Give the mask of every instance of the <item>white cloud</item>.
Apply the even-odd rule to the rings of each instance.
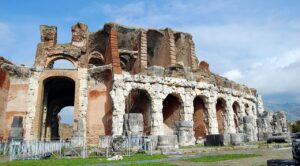
[[[238,82],[241,81],[241,80],[243,77],[242,73],[237,69],[233,69],[233,70],[228,71],[221,75],[230,79]]]

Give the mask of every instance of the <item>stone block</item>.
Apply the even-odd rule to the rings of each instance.
[[[158,139],[157,149],[170,149],[178,147],[177,139],[177,135],[160,135],[159,134]]]
[[[222,134],[212,134],[210,135],[206,135],[206,140],[204,144],[206,146],[223,146],[224,144],[224,138]]]
[[[231,144],[232,145],[242,145],[245,141],[245,134],[243,133],[232,133],[234,134],[230,134]]]
[[[122,117],[124,117],[124,129],[123,134],[127,136],[129,135],[132,136],[142,136],[143,134],[144,125],[143,120],[143,115],[140,113],[128,113],[130,114],[126,114]]]

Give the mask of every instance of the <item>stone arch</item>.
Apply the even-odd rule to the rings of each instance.
[[[166,98],[163,101],[163,111],[162,109],[163,116],[164,130],[166,135],[173,135],[174,133],[174,123],[177,121],[181,121],[182,119],[183,106],[183,102],[179,94],[173,93],[169,94],[168,94]]]
[[[35,117],[31,120],[32,119],[26,119],[26,123],[30,123],[32,125],[31,126],[28,132],[34,133],[32,136],[36,139],[45,139],[45,130],[43,130],[43,117],[46,117],[46,115],[44,116],[44,95],[45,88],[44,85],[45,81],[53,77],[64,77],[68,79],[73,80],[75,83],[75,89],[74,110],[74,118],[73,129],[76,130],[77,128],[79,114],[78,109],[78,91],[79,87],[78,82],[78,74],[76,70],[68,71],[63,71],[59,70],[57,71],[49,70],[45,70],[40,76],[38,82],[38,94],[37,98],[38,98],[36,106],[36,111],[33,116]]]
[[[76,59],[71,56],[67,55],[63,55],[59,54],[60,55],[54,55],[48,58],[47,59],[45,67],[48,69],[52,69],[55,62],[55,61],[60,60],[66,60],[72,63],[75,69],[78,68],[78,64]]]
[[[216,107],[216,113],[217,117],[218,127],[219,134],[224,134],[226,126],[226,118],[225,118],[227,113],[226,108],[226,100],[222,98],[218,98],[217,100]]]
[[[105,61],[103,56],[100,52],[96,51],[94,51],[88,56],[90,57],[88,61],[88,64],[90,68],[95,67],[96,67],[100,66],[105,65]]]
[[[48,77],[47,79],[43,80],[44,91],[43,96],[43,113],[41,118],[42,120],[42,138],[50,139],[54,140],[60,138],[59,133],[59,121],[58,114],[61,110],[63,108],[67,106],[74,106],[75,104],[75,80],[65,76],[57,76],[55,77]]]
[[[203,139],[204,139],[207,133],[208,123],[207,119],[208,113],[206,102],[207,100],[205,96],[196,96],[193,101],[194,110],[193,114],[194,130],[195,134],[195,138],[196,140],[200,138]]]
[[[143,133],[146,135],[150,135],[151,131],[151,122],[152,104],[152,100],[150,95],[147,90],[136,88],[130,91],[127,98],[126,97],[125,109],[125,113],[129,114],[132,113],[141,113],[143,116]]]

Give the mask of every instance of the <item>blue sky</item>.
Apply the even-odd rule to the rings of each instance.
[[[71,41],[71,26],[78,22],[87,23],[91,32],[102,28],[105,22],[117,22],[124,25],[148,28],[162,28],[169,27],[175,30],[192,33],[196,46],[196,54],[200,60],[206,60],[210,65],[211,71],[252,87],[256,88],[263,95],[265,100],[276,102],[300,102],[300,1],[296,0],[196,0],[186,1],[182,0],[150,1],[90,1],[80,0],[48,1],[44,0],[38,1],[29,0],[25,1],[7,0],[1,2],[0,11],[0,55],[5,57],[17,64],[24,64],[29,66],[33,65],[36,46],[40,39],[39,30],[39,25],[43,24],[54,25],[58,26],[58,40],[61,44]]]

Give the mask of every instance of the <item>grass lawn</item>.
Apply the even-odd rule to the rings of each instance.
[[[157,162],[152,162],[154,163],[149,163],[137,164],[139,163],[133,164],[128,165],[130,166],[175,166],[177,165],[167,163]]]
[[[261,155],[253,154],[225,154],[223,155],[217,155],[205,156],[201,156],[196,158],[184,159],[184,161],[201,162],[214,162],[227,160],[231,160],[245,158],[256,157]]]
[[[166,155],[156,154],[151,155],[143,154],[135,154],[134,156],[128,157],[124,156],[123,160],[113,161],[108,161],[104,158],[98,158],[82,159],[78,158],[74,159],[52,159],[32,160],[16,160],[11,162],[1,163],[0,164],[2,166],[70,166],[88,164],[99,164],[103,163],[122,162],[131,162],[143,160],[149,160],[167,158],[167,156]],[[158,165],[163,165],[161,164],[160,164]]]

